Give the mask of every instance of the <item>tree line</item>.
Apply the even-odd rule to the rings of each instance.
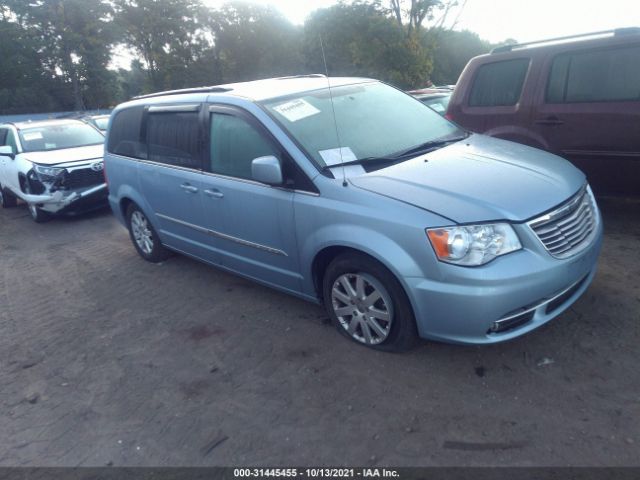
[[[107,108],[142,93],[279,76],[325,72],[325,64],[330,75],[363,76],[378,78],[405,89],[434,84],[453,84],[469,58],[488,51],[492,46],[470,31],[454,31],[447,23],[447,16],[459,0],[343,0],[335,5],[312,12],[302,26],[294,25],[282,13],[270,6],[232,1],[218,8],[209,8],[198,0],[0,0],[0,114],[11,114]],[[131,58],[130,68],[113,68],[115,58]]]

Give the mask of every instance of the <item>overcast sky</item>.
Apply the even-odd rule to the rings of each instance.
[[[640,26],[640,0],[471,0],[467,0],[466,6],[460,14],[457,29],[467,29],[478,33],[482,38],[495,43],[508,38],[513,38],[521,42],[628,26]],[[274,5],[294,23],[301,24],[311,11],[337,3],[336,0],[253,0],[257,3]],[[214,7],[222,4],[225,0],[204,0],[204,3]]]

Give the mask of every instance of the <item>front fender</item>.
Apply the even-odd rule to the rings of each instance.
[[[394,274],[406,290],[407,286],[403,279],[407,277],[422,277],[424,273],[420,266],[410,254],[399,244],[391,238],[375,230],[357,225],[343,223],[323,227],[307,238],[302,246],[301,253],[302,263],[304,270],[304,292],[316,296],[312,269],[313,261],[320,252],[329,247],[345,247],[360,251],[369,255],[379,261]]]

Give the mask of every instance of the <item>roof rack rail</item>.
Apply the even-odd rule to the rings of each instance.
[[[495,53],[508,52],[514,49],[532,46],[538,44],[543,44],[560,41],[573,39],[577,39],[589,37],[600,36],[609,34],[615,36],[629,34],[635,34],[640,33],[640,27],[626,27],[616,29],[594,32],[582,34],[572,35],[541,40],[500,46],[491,50],[491,54]]]
[[[174,95],[196,93],[218,93],[227,92],[233,89],[228,87],[212,86],[207,87],[202,87],[188,88],[175,90],[163,91],[150,94],[143,95],[132,97],[136,100],[139,99],[143,99],[170,95]]]
[[[282,80],[300,78],[326,78],[326,74],[314,73],[312,74],[306,74],[287,76],[279,77],[275,78],[278,80]]]

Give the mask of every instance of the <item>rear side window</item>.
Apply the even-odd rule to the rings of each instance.
[[[491,63],[480,66],[475,76],[470,95],[469,102],[469,106],[511,106],[516,104],[519,100],[530,61],[529,59],[516,59]]]
[[[149,160],[170,165],[196,169],[201,169],[201,137],[198,111],[190,111],[188,112],[165,112],[149,113],[146,124],[148,156]]]
[[[553,62],[548,81],[546,97],[548,103],[565,103],[598,102],[640,100],[640,46],[563,54],[556,57]]]
[[[135,158],[146,159],[146,147],[141,135],[141,129],[144,107],[140,106],[122,110],[115,115],[109,135],[107,149],[109,153]]]

